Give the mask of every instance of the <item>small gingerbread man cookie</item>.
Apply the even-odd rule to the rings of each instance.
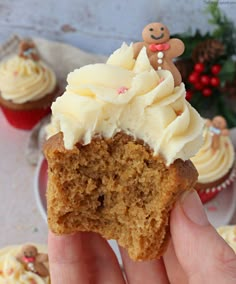
[[[26,270],[30,271],[37,274],[42,277],[46,277],[49,276],[49,272],[47,268],[44,263],[44,262],[48,262],[48,258],[47,254],[38,253],[38,251],[36,247],[31,245],[27,245],[23,246],[21,251],[19,255],[17,256],[17,260],[24,266]]]
[[[205,124],[209,129],[212,135],[212,141],[211,146],[213,150],[215,150],[219,149],[220,145],[220,139],[221,135],[224,136],[229,136],[229,131],[227,128],[227,124],[225,119],[221,116],[216,116],[211,120],[207,119]]]
[[[160,23],[149,23],[143,30],[142,34],[143,42],[138,42],[133,44],[134,52],[134,56],[136,59],[141,49],[145,46],[147,51],[147,54],[149,58],[150,62],[154,69],[159,70],[163,69],[164,70],[168,70],[173,74],[175,86],[179,86],[182,81],[180,73],[173,62],[173,58],[180,56],[184,51],[184,45],[182,41],[176,38],[170,39],[170,33],[168,29],[164,24]]]
[[[35,61],[38,61],[40,59],[37,51],[36,48],[35,44],[31,41],[28,41],[24,40],[20,42],[19,47],[19,56],[24,58],[27,59],[31,59]]]

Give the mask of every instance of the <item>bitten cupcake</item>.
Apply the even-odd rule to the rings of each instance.
[[[27,245],[18,245],[6,247],[0,250],[0,283],[16,284],[44,284],[42,283],[50,284],[50,278],[49,271],[47,250],[46,246],[26,244]]]
[[[66,92],[52,104],[52,121],[47,128],[50,138],[44,143],[44,153],[48,163],[47,210],[50,229],[57,234],[65,234],[80,231],[92,231],[98,233],[108,240],[113,239],[126,249],[133,260],[149,260],[159,258],[164,254],[170,237],[169,222],[171,209],[182,192],[192,190],[197,180],[197,171],[189,159],[201,148],[203,121],[200,116],[185,99],[185,87],[170,59],[180,46],[183,51],[183,43],[175,39],[169,39],[169,32],[166,26],[160,23],[154,23],[143,28],[152,39],[154,29],[157,42],[157,51],[149,55],[145,43],[141,42],[136,46],[138,50],[132,45],[124,44],[110,56],[106,64],[91,64],[75,70],[68,75]],[[166,32],[165,42],[158,42],[159,34],[164,28]],[[152,64],[152,58],[157,59],[161,55],[163,60],[158,62],[159,66]]]
[[[198,171],[199,175],[197,184],[195,186],[203,203],[205,203],[210,200],[214,197],[222,190],[233,186],[233,182],[236,176],[234,165],[235,157],[234,148],[230,139],[226,121],[223,117],[219,116],[215,116],[212,120],[206,119],[205,122],[205,126],[203,135],[204,137],[204,141],[203,145],[197,154],[191,159]]]
[[[13,126],[20,129],[30,129],[46,115],[50,112],[50,106],[59,92],[59,88],[57,83],[55,74],[52,69],[47,66],[40,58],[35,46],[33,42],[26,41],[22,41],[19,46],[19,53],[8,58],[1,62],[0,67],[0,105],[5,116],[9,123]]]

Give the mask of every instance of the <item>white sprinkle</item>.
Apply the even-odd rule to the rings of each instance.
[[[164,57],[164,53],[162,52],[158,52],[157,57],[159,58],[163,58]]]

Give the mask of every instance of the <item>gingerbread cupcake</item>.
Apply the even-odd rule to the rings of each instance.
[[[13,126],[20,129],[30,129],[46,115],[50,112],[50,108],[51,104],[59,93],[59,86],[58,86],[55,74],[52,69],[47,66],[40,58],[35,46],[33,42],[26,41],[22,41],[19,46],[19,54],[7,58],[0,63],[0,105],[5,116],[9,123]]]
[[[207,202],[217,195],[221,190],[233,187],[233,183],[235,179],[236,175],[234,164],[235,164],[235,155],[234,148],[230,139],[229,135],[229,131],[227,128],[226,120],[220,116],[215,116],[212,120],[206,119],[205,124],[203,136],[204,136],[204,144],[196,155],[191,159],[197,169],[199,174],[198,181],[195,187],[198,192],[203,203]]]
[[[47,250],[46,246],[40,245],[35,245],[28,244],[24,245],[18,245],[6,247],[0,250],[0,283],[25,284],[44,284],[42,283],[49,284],[50,280],[49,270]]]
[[[90,64],[68,74],[66,92],[52,104],[52,120],[47,129],[50,137],[44,145],[44,151],[48,164],[48,183],[47,196],[48,222],[51,230],[57,234],[65,234],[77,231],[95,231],[107,239],[114,239],[127,250],[131,258],[135,260],[155,259],[163,255],[168,243],[169,235],[169,216],[173,205],[181,193],[192,189],[197,179],[197,172],[189,158],[195,154],[201,146],[203,120],[185,99],[185,89],[184,84],[175,79],[171,63],[165,68],[165,59],[170,60],[171,53],[164,55],[162,68],[157,70],[152,66],[145,46],[136,54],[134,46],[125,44],[110,56],[106,64]],[[168,42],[168,53],[176,47]]]
[[[221,236],[230,246],[234,251],[236,254],[236,225],[230,225],[226,226],[222,226],[218,228],[217,227],[217,231]]]

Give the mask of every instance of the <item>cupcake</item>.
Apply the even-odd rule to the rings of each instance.
[[[7,58],[0,63],[0,106],[6,118],[10,124],[16,128],[23,129],[30,129],[46,115],[50,112],[50,107],[55,98],[58,94],[59,90],[54,72],[40,59],[35,46],[33,42],[22,41],[19,46],[19,54]]]
[[[236,225],[227,225],[229,226],[224,226],[217,228],[217,231],[221,236],[230,246],[234,251],[236,254]]]
[[[195,186],[203,203],[207,202],[217,195],[221,190],[233,187],[233,182],[236,176],[234,164],[235,159],[235,155],[234,148],[230,139],[229,135],[229,131],[227,128],[226,120],[220,116],[215,116],[212,120],[206,119],[205,121],[205,125],[203,134],[204,138],[204,144],[196,155],[191,159],[197,169],[199,174],[197,183]]]
[[[191,190],[197,180],[197,172],[189,158],[195,154],[201,146],[203,120],[185,99],[185,85],[179,81],[180,75],[168,69],[165,60],[172,42],[161,44],[156,49],[164,48],[160,54],[156,51],[148,54],[145,44],[137,54],[138,47],[124,45],[110,56],[106,64],[90,64],[68,74],[66,92],[52,104],[52,122],[47,128],[50,137],[44,145],[44,152],[49,166],[47,196],[48,222],[51,230],[57,234],[65,234],[80,231],[92,231],[100,234],[107,239],[115,239],[122,247],[126,248],[131,258],[135,260],[155,259],[163,255],[169,241],[169,216],[174,203],[182,192]],[[158,66],[150,64],[150,56],[161,56],[163,65],[159,59]],[[152,26],[164,27],[159,22]],[[150,26],[144,30],[150,33]]]
[[[26,244],[27,245],[18,245],[6,247],[0,250],[0,283],[25,284],[40,284],[44,283],[49,284],[50,282],[50,278],[49,271],[47,250],[46,246]]]

